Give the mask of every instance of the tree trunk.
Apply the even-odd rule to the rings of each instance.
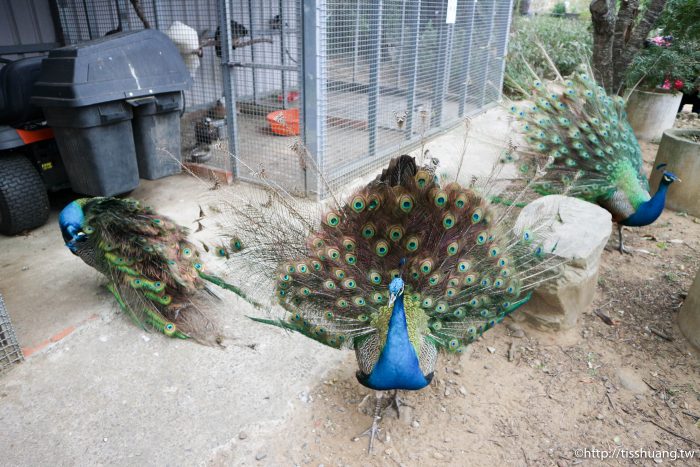
[[[666,4],[667,0],[650,0],[642,18],[638,20],[640,0],[620,0],[619,12],[615,12],[615,0],[592,0],[590,6],[593,25],[593,45],[592,66],[596,79],[606,90],[610,94],[618,93],[623,90],[625,74],[634,57],[642,47],[644,41],[658,19]]]
[[[614,62],[614,74],[613,85],[615,90],[621,90],[624,85],[624,79],[625,73],[632,61],[634,57],[642,47],[645,39],[656,23],[664,8],[667,0],[651,0],[646,9],[641,19],[633,29],[630,25],[626,39],[624,43],[619,45],[615,44],[614,48],[619,48],[620,51]],[[635,12],[632,22],[633,23],[639,12]],[[632,1],[639,2],[637,0]]]
[[[613,40],[615,28],[615,0],[593,0],[590,5],[590,11],[592,16],[593,30],[593,44],[592,65],[595,76],[600,85],[604,87],[608,93],[611,93],[613,88]]]
[[[522,16],[529,16],[530,12],[531,0],[520,0],[519,5],[519,14]]]

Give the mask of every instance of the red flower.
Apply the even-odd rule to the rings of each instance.
[[[682,80],[678,79],[676,79],[674,83],[674,86],[675,90],[680,90],[683,88],[684,84],[684,83]]]

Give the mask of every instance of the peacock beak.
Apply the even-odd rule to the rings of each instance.
[[[391,293],[389,299],[388,305],[389,307],[393,306],[394,301],[396,300],[397,294]]]

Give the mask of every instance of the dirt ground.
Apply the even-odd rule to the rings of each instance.
[[[391,408],[385,411],[379,440],[370,456],[367,452],[367,437],[357,438],[371,423],[374,395],[356,381],[354,355],[348,353],[344,365],[332,371],[310,392],[299,394],[291,414],[272,436],[259,437],[244,432],[214,454],[207,464],[284,465],[340,466],[349,465],[464,465],[483,466],[506,465],[649,465],[655,462],[698,466],[697,460],[670,460],[669,455],[681,456],[680,450],[693,450],[700,457],[700,373],[697,359],[675,324],[678,310],[700,264],[700,219],[667,210],[654,225],[625,231],[626,245],[634,250],[633,256],[604,251],[597,294],[592,310],[586,310],[573,330],[557,334],[541,332],[511,321],[487,333],[460,359],[441,356],[432,384],[423,391],[402,393],[406,404],[399,419]],[[621,450],[674,451],[661,460],[623,458]],[[617,453],[619,459],[584,459],[576,450],[585,448]],[[658,145],[643,144],[647,172],[651,167]],[[608,325],[594,311],[611,318]],[[617,244],[614,233],[609,246]]]

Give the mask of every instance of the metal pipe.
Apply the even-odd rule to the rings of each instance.
[[[359,39],[360,17],[360,1],[362,0],[357,0],[356,5],[355,27],[354,42],[354,54],[353,61],[352,82],[356,82],[356,75],[358,58],[359,48]]]
[[[223,85],[226,104],[226,125],[227,129],[229,150],[231,153],[230,159],[231,169],[234,177],[239,177],[239,165],[235,157],[240,157],[237,135],[237,122],[235,92],[235,77],[230,65],[232,52],[231,45],[231,14],[229,0],[218,0],[219,8],[219,21],[221,48],[222,52],[221,63],[224,85]]]
[[[418,55],[417,51],[421,8],[421,0],[409,0],[411,7],[408,11],[407,16],[408,29],[409,29],[407,49],[409,50],[408,61],[411,70],[408,81],[406,118],[405,131],[405,139],[411,139],[412,135],[414,118],[413,117],[415,103],[418,60]]]
[[[471,4],[468,10],[469,11],[468,22],[468,33],[466,37],[464,51],[463,79],[462,80],[461,94],[458,113],[460,117],[465,117],[465,110],[468,94],[471,60],[471,52],[473,37],[476,8],[476,0],[470,0]]]
[[[488,30],[486,36],[485,36],[488,40],[486,47],[486,63],[484,69],[484,79],[482,85],[480,105],[478,106],[482,107],[485,103],[486,99],[486,90],[487,84],[489,80],[489,72],[491,57],[491,44],[493,39],[492,37],[495,19],[496,11],[495,4],[495,0],[490,3],[490,21]]]
[[[376,14],[371,17],[369,28],[370,50],[369,86],[368,99],[368,130],[369,134],[368,155],[371,159],[376,155],[377,137],[377,129],[379,86],[379,78],[381,54],[382,20],[383,7],[382,0],[377,0],[376,5]]]
[[[278,4],[279,6],[280,32],[280,64],[284,67],[285,57],[285,20],[283,12],[284,7],[283,4],[283,0],[279,0]],[[280,71],[281,79],[282,101],[282,108],[285,109],[287,108],[287,98],[285,73],[284,69]]]

